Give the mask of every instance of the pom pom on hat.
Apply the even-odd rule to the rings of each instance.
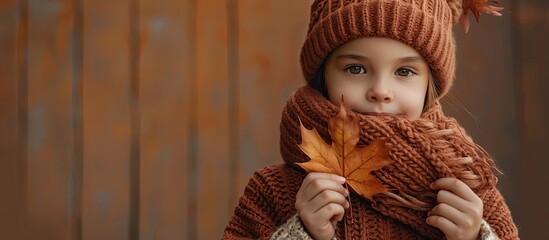
[[[479,23],[480,13],[485,13],[490,14],[494,16],[499,16],[503,15],[498,11],[501,11],[505,8],[501,7],[492,6],[488,4],[488,0],[455,0],[451,2],[459,2],[463,1],[462,13],[460,16],[459,22],[467,33],[469,29],[469,21],[467,17],[467,14],[469,10],[473,13],[477,23]],[[491,0],[492,3],[500,4],[498,0]]]

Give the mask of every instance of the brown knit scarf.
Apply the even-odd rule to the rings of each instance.
[[[393,145],[389,157],[394,163],[373,173],[378,178],[390,189],[390,193],[376,195],[371,205],[374,209],[391,218],[408,225],[415,229],[425,236],[432,238],[441,238],[443,235],[441,231],[425,223],[427,212],[436,205],[436,191],[431,190],[429,184],[440,178],[447,177],[460,179],[465,183],[484,201],[485,193],[496,185],[498,179],[494,176],[495,164],[485,150],[476,144],[471,139],[453,118],[445,117],[438,103],[422,114],[421,118],[413,121],[403,116],[369,116],[351,112],[360,119],[361,135],[359,146],[367,145],[372,141],[379,138],[387,139],[387,143]],[[307,86],[303,86],[289,99],[282,115],[280,144],[282,157],[287,164],[309,161],[308,157],[298,148],[301,139],[298,116],[307,128],[315,128],[327,142],[331,142],[327,127],[329,119],[337,114],[338,108],[317,91]]]

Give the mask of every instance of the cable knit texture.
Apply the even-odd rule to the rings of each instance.
[[[310,20],[306,38],[302,47],[300,58],[303,75],[309,84],[313,83],[315,74],[321,64],[334,49],[351,40],[362,37],[386,37],[400,41],[416,49],[426,61],[431,68],[436,80],[440,96],[444,95],[452,84],[455,72],[455,42],[452,31],[453,24],[457,22],[462,13],[462,0],[456,0],[321,0],[315,0],[311,7]]]
[[[270,239],[273,240],[297,239],[302,240],[313,240],[313,239],[306,231],[298,215],[295,215],[291,218],[283,225],[272,235]]]
[[[313,239],[307,232],[300,219],[298,214],[296,214],[280,227],[277,230],[271,237],[270,240],[296,239],[303,240],[311,240]],[[498,236],[496,235],[485,220],[482,220],[481,226],[478,239],[481,240],[499,240]],[[335,236],[332,240],[338,240]]]
[[[500,239],[485,220],[482,220],[481,226],[479,234],[479,239],[482,240],[498,240]]]
[[[405,117],[377,116],[368,116],[350,112],[360,118],[361,134],[359,145],[363,146],[378,138],[385,138],[393,147],[388,157],[395,163],[373,173],[392,191],[388,194],[376,195],[372,203],[355,194],[351,194],[352,214],[346,213],[343,221],[339,223],[336,231],[338,239],[440,239],[444,236],[441,231],[425,223],[427,211],[436,205],[436,192],[429,188],[430,183],[442,177],[458,178],[467,184],[484,202],[484,218],[501,239],[518,239],[518,232],[502,196],[496,188],[497,178],[493,175],[494,163],[487,153],[472,141],[454,119],[445,117],[439,105],[435,105],[423,114],[420,119],[412,121]],[[242,237],[268,239],[279,227],[296,214],[295,205],[295,196],[304,177],[304,173],[293,169],[298,167],[293,163],[308,161],[308,157],[297,147],[301,140],[298,116],[307,128],[315,128],[326,141],[331,142],[327,127],[329,118],[337,114],[338,108],[312,88],[305,86],[299,89],[289,100],[282,114],[280,143],[281,153],[286,165],[269,167],[257,172],[251,180],[235,211],[235,215],[225,230],[224,238],[230,239]]]

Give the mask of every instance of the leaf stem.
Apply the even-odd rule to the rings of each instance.
[[[347,182],[345,183],[345,187],[349,193],[349,195],[347,197],[349,203],[349,207],[351,222],[351,224],[354,224],[354,219],[352,213],[353,212],[352,209],[352,204],[350,196],[350,191],[348,186],[349,186]]]

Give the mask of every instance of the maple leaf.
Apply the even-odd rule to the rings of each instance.
[[[485,13],[496,16],[501,16],[503,15],[499,12],[505,8],[501,7],[492,6],[488,4],[488,0],[464,0],[462,8],[463,12],[460,18],[460,23],[465,30],[466,34],[468,32],[470,24],[467,16],[469,9],[473,14],[478,24],[481,13]],[[489,0],[493,3],[499,4],[499,0]]]
[[[360,195],[370,200],[373,200],[373,195],[389,191],[371,172],[382,168],[393,162],[387,158],[391,147],[385,145],[386,140],[378,139],[372,142],[369,146],[361,148],[357,147],[360,135],[360,128],[358,120],[354,117],[348,115],[342,101],[340,105],[340,109],[338,114],[329,120],[328,130],[332,139],[332,145],[325,142],[315,128],[311,130],[304,127],[300,120],[302,143],[297,146],[310,158],[310,162],[296,163],[308,172],[318,172],[336,174],[345,177],[352,189]]]

